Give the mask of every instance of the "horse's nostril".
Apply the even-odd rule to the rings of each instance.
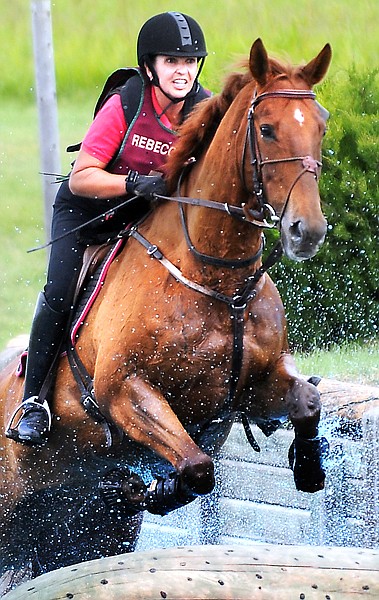
[[[301,239],[302,235],[302,226],[301,221],[292,222],[289,228],[291,236],[294,239]]]

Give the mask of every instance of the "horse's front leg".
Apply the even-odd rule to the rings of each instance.
[[[199,448],[188,434],[164,397],[159,390],[140,377],[134,376],[124,380],[116,391],[113,386],[109,397],[109,386],[103,395],[101,389],[96,390],[97,398],[108,398],[106,410],[114,423],[119,426],[129,438],[152,450],[172,464],[175,471],[169,478],[155,480],[147,492],[143,508],[159,514],[164,514],[188,503],[197,497],[211,492],[215,485],[213,460]]]
[[[288,409],[289,417],[294,426],[295,432],[295,438],[291,445],[289,452],[289,461],[294,474],[295,485],[298,490],[311,493],[324,489],[325,471],[323,465],[323,460],[328,453],[329,445],[325,437],[319,436],[319,425],[321,406],[320,395],[312,380],[308,381],[296,378],[289,389],[285,398]]]
[[[324,489],[325,473],[323,466],[323,459],[327,453],[328,443],[325,438],[319,436],[319,425],[321,409],[320,395],[315,384],[317,382],[316,378],[306,379],[301,377],[296,368],[293,358],[290,354],[283,353],[267,377],[255,387],[254,394],[257,403],[276,416],[287,413],[295,431],[295,438],[289,450],[289,461],[294,473],[295,484],[298,490],[312,493]]]

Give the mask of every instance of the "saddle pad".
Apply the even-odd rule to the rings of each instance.
[[[90,310],[95,300],[103,285],[110,266],[125,242],[125,238],[120,238],[111,248],[101,264],[88,282],[80,295],[79,303],[74,317],[72,323],[70,331],[70,340],[74,346],[79,336],[79,330]],[[24,377],[26,372],[27,350],[25,350],[20,356],[15,373],[16,377]]]
[[[70,339],[73,346],[76,342],[79,336],[79,331],[85,320],[103,285],[112,262],[119,252],[125,241],[124,239],[120,239],[110,250],[95,274],[92,277],[85,287],[76,311],[72,324],[70,334]]]

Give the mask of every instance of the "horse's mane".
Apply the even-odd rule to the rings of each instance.
[[[199,159],[203,152],[209,145],[223,117],[238,94],[248,83],[253,81],[253,77],[248,67],[248,61],[244,60],[239,66],[246,69],[242,72],[233,72],[226,78],[221,92],[199,103],[178,130],[178,138],[173,151],[170,155],[165,167],[166,179],[169,190],[173,194],[179,178],[185,164],[191,158]],[[301,72],[299,68],[270,57],[269,62],[272,78],[282,74],[290,78]]]
[[[167,185],[173,193],[181,172],[188,159],[193,157],[198,159],[213,137],[223,117],[240,90],[244,88],[247,83],[252,80],[252,74],[248,71],[244,73],[235,72],[229,75],[226,80],[223,88],[221,92],[197,104],[188,118],[181,126],[178,131],[178,138],[173,151],[169,157],[165,168]]]

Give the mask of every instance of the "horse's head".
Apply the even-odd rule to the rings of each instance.
[[[249,67],[256,84],[255,95],[249,111],[249,146],[251,154],[250,172],[245,175],[253,182],[254,198],[258,199],[261,209],[273,208],[278,218],[284,252],[289,258],[299,261],[314,256],[324,241],[327,225],[321,210],[318,188],[318,180],[321,168],[321,147],[326,125],[327,111],[316,102],[312,87],[324,77],[331,61],[331,49],[328,43],[314,59],[304,66],[294,68],[282,65],[277,61],[269,58],[259,38],[253,44],[250,52]]]

